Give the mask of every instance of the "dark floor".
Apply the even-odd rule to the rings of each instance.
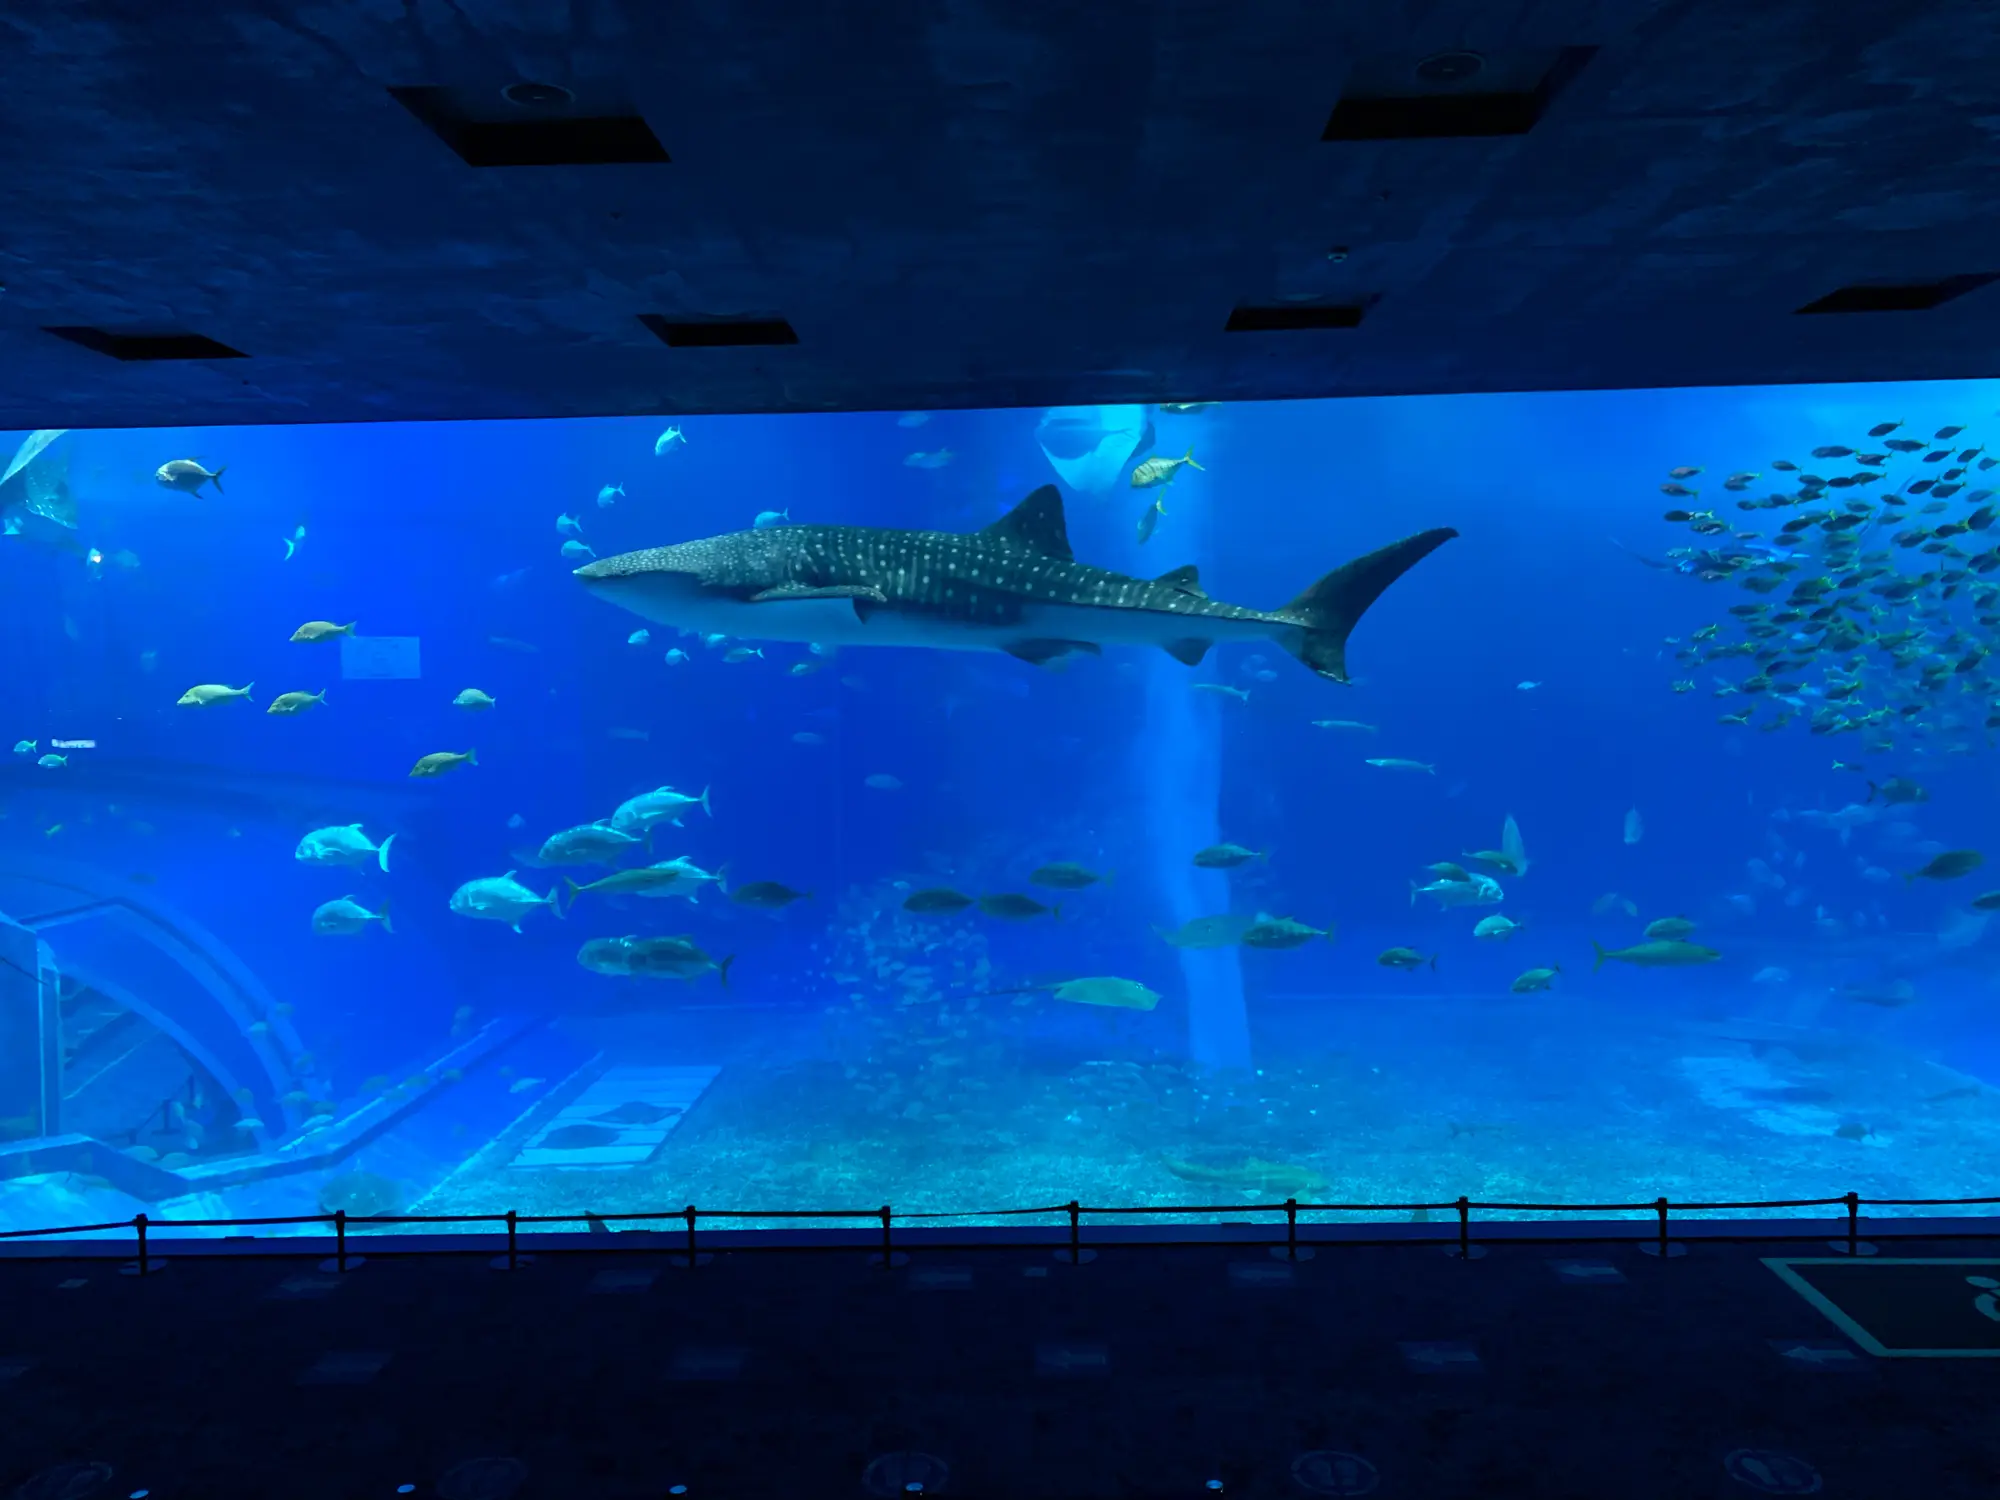
[[[1801,1267],[1866,1326],[1838,1325],[1760,1258],[1830,1256],[1819,1240],[1778,1247],[1695,1244],[1687,1257],[1661,1261],[1628,1246],[1499,1245],[1472,1263],[1426,1248],[1327,1247],[1294,1267],[1255,1247],[1111,1248],[1080,1268],[1028,1249],[915,1253],[910,1266],[884,1272],[859,1252],[724,1254],[692,1272],[655,1253],[547,1254],[511,1275],[479,1256],[382,1254],[341,1278],[307,1261],[181,1257],[141,1280],[110,1261],[0,1261],[0,1493],[28,1499],[360,1500],[403,1493],[451,1500],[893,1496],[1041,1497],[1353,1495],[1661,1500],[1767,1493],[1928,1500],[2000,1494],[2000,1359],[1876,1356],[1866,1342],[2000,1354],[2000,1322],[1967,1275],[2000,1281],[2000,1244],[1884,1245],[1877,1262]],[[1907,1268],[1888,1261],[1928,1256],[1968,1263]]]

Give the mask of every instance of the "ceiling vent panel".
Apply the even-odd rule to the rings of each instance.
[[[798,343],[796,333],[787,321],[773,318],[745,319],[672,320],[656,314],[643,314],[639,320],[661,341],[674,348],[761,346],[794,345]]]
[[[2000,273],[1973,273],[1914,283],[1860,283],[1842,287],[1796,310],[1800,314],[1912,311],[1929,310],[2000,279]]]
[[[390,88],[389,94],[471,167],[578,166],[667,163],[671,159],[644,119],[612,97],[593,97],[592,91],[518,80],[492,90],[413,87]]]
[[[1327,141],[1366,141],[1517,136],[1531,131],[1553,101],[1595,55],[1594,46],[1492,53],[1449,51],[1421,57],[1366,57],[1355,64],[1321,138]]]
[[[50,326],[44,331],[87,349],[123,361],[182,361],[244,358],[243,352],[201,335],[181,332],[159,333],[120,332],[85,326]]]

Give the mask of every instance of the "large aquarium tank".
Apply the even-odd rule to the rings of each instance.
[[[1994,842],[2000,579],[1994,385],[1944,383],[1007,410],[6,434],[0,452],[0,1228],[321,1213],[597,1216],[702,1209],[997,1215],[1046,1204],[1363,1203],[1406,1222],[1414,1205],[1963,1197],[1987,1191],[1999,1131]]]

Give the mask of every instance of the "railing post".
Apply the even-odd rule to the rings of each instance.
[[[1072,1265],[1080,1264],[1080,1203],[1076,1200],[1071,1200],[1066,1206],[1070,1221],[1070,1245]]]
[[[696,1240],[697,1207],[691,1204],[685,1207],[684,1211],[687,1227],[687,1245],[688,1265],[691,1270],[698,1266]]]
[[[506,1212],[505,1218],[507,1238],[507,1255],[509,1272],[518,1270],[518,1232],[517,1227],[518,1215],[516,1210],[511,1209]]]
[[[1459,1250],[1461,1259],[1470,1260],[1469,1219],[1469,1197],[1462,1195],[1456,1200],[1455,1206],[1459,1220]]]
[[[1658,1218],[1658,1242],[1660,1259],[1664,1261],[1669,1257],[1668,1223],[1669,1199],[1663,1195],[1656,1200],[1656,1211]]]
[[[1296,1260],[1296,1238],[1297,1204],[1295,1199],[1288,1198],[1285,1203],[1287,1222],[1287,1240],[1286,1244],[1288,1260]]]
[[[346,1229],[346,1211],[342,1208],[334,1211],[334,1222],[336,1233],[336,1261],[337,1269],[341,1274],[347,1271]]]
[[[143,1211],[135,1215],[134,1223],[137,1235],[137,1273],[141,1276],[147,1275],[148,1269],[148,1217]]]
[[[882,1226],[882,1264],[885,1270],[890,1269],[892,1264],[891,1224],[892,1210],[890,1205],[885,1205],[879,1210]]]
[[[1845,1196],[1848,1226],[1847,1231],[1849,1257],[1858,1258],[1858,1210],[1859,1202],[1858,1193],[1850,1190]]]

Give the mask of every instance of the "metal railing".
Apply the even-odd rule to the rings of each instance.
[[[594,1229],[614,1222],[679,1221],[685,1225],[687,1265],[699,1265],[698,1222],[752,1219],[870,1220],[881,1225],[880,1265],[894,1264],[893,1225],[956,1219],[1001,1219],[1067,1215],[1067,1249],[1073,1263],[1083,1259],[1083,1218],[1156,1215],[1174,1218],[1220,1214],[1283,1213],[1286,1256],[1298,1258],[1300,1213],[1455,1213],[1457,1237],[1441,1242],[1468,1260],[1473,1253],[1473,1210],[1567,1214],[1648,1213],[1655,1217],[1658,1254],[1669,1254],[1669,1215],[1737,1210],[1838,1208],[1844,1212],[1846,1249],[1858,1254],[1862,1208],[1966,1207],[2000,1205],[2000,1197],[1864,1199],[1852,1191],[1835,1197],[1735,1202],[1671,1202],[1665,1195],[1644,1203],[1596,1204],[1484,1202],[1462,1196],[1447,1202],[1391,1204],[1313,1203],[1290,1198],[1274,1203],[1209,1205],[1087,1206],[1077,1201],[1031,1208],[896,1213],[890,1204],[873,1209],[787,1210],[718,1210],[689,1205],[676,1211],[524,1215],[514,1210],[493,1214],[400,1214],[351,1219],[344,1209],[319,1214],[220,1219],[155,1219],[142,1212],[131,1219],[0,1232],[0,1243],[131,1229],[137,1239],[137,1274],[146,1275],[153,1252],[149,1235],[158,1229],[237,1229],[314,1224],[331,1225],[336,1243],[334,1261],[341,1272],[349,1268],[349,1224],[370,1226],[421,1224],[488,1224],[505,1227],[507,1269],[520,1266],[520,1226],[587,1223]],[[1315,1240],[1313,1244],[1392,1243],[1441,1244],[1440,1236],[1403,1236],[1391,1241]],[[1511,1240],[1565,1240],[1565,1233],[1521,1233],[1521,1221],[1509,1221]],[[1726,1236],[1736,1242],[1795,1240],[1803,1236],[1794,1233]],[[455,1253],[459,1247],[398,1246],[399,1253]],[[808,1250],[846,1248],[840,1243],[790,1245]],[[1940,1238],[1938,1231],[1921,1231],[1920,1238]],[[605,1244],[606,1251],[628,1248]]]

